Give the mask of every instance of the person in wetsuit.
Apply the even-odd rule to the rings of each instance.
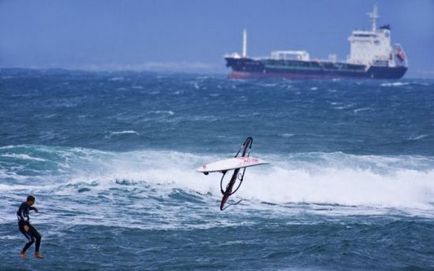
[[[28,239],[28,241],[23,248],[20,253],[21,258],[26,258],[26,252],[29,247],[35,242],[35,255],[34,253],[35,258],[42,259],[43,257],[39,250],[40,250],[41,235],[39,233],[30,223],[29,214],[29,210],[33,210],[38,213],[38,208],[32,206],[35,202],[35,197],[30,195],[29,194],[26,201],[21,204],[17,212],[18,224],[19,229],[22,234]]]

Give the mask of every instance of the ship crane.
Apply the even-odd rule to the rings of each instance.
[[[242,56],[243,58],[247,58],[247,32],[245,28],[243,31],[243,36],[242,51]]]

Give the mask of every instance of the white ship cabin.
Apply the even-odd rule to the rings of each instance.
[[[310,60],[310,56],[308,52],[303,50],[304,51],[272,51],[271,54],[271,59],[276,60],[291,60],[308,61]]]
[[[371,30],[354,30],[348,39],[350,43],[350,54],[347,59],[347,63],[356,64],[382,66],[391,66],[403,65],[407,64],[402,61],[395,61],[393,50],[391,43],[391,33],[389,25],[383,26],[377,29],[376,21],[378,17],[378,11],[375,5],[372,12],[368,14],[371,19],[372,26]]]

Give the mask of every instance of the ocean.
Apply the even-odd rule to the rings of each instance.
[[[434,270],[434,80],[407,79],[396,81],[352,81],[229,80],[226,75],[131,72],[92,72],[57,70],[0,69],[0,270]],[[253,137],[252,156],[266,160],[270,164],[247,169],[243,184],[228,202],[242,201],[220,212],[220,173],[204,175],[195,171],[203,164],[234,156],[247,136]],[[41,250],[46,259],[37,260],[32,257],[33,247],[29,249],[29,259],[21,260],[18,255],[26,239],[17,229],[16,211],[29,193],[35,195],[39,213],[30,213],[31,221],[43,236]]]

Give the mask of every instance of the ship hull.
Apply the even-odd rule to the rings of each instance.
[[[274,78],[299,79],[305,79],[303,80],[315,79],[401,79],[407,71],[407,67],[401,66],[394,67],[380,66],[372,66],[368,68],[364,65],[360,65],[345,63],[338,63],[315,61],[301,61],[291,60],[287,61],[266,59],[257,60],[248,58],[234,58],[226,57],[226,66],[233,70],[229,75],[230,78],[235,79]]]

